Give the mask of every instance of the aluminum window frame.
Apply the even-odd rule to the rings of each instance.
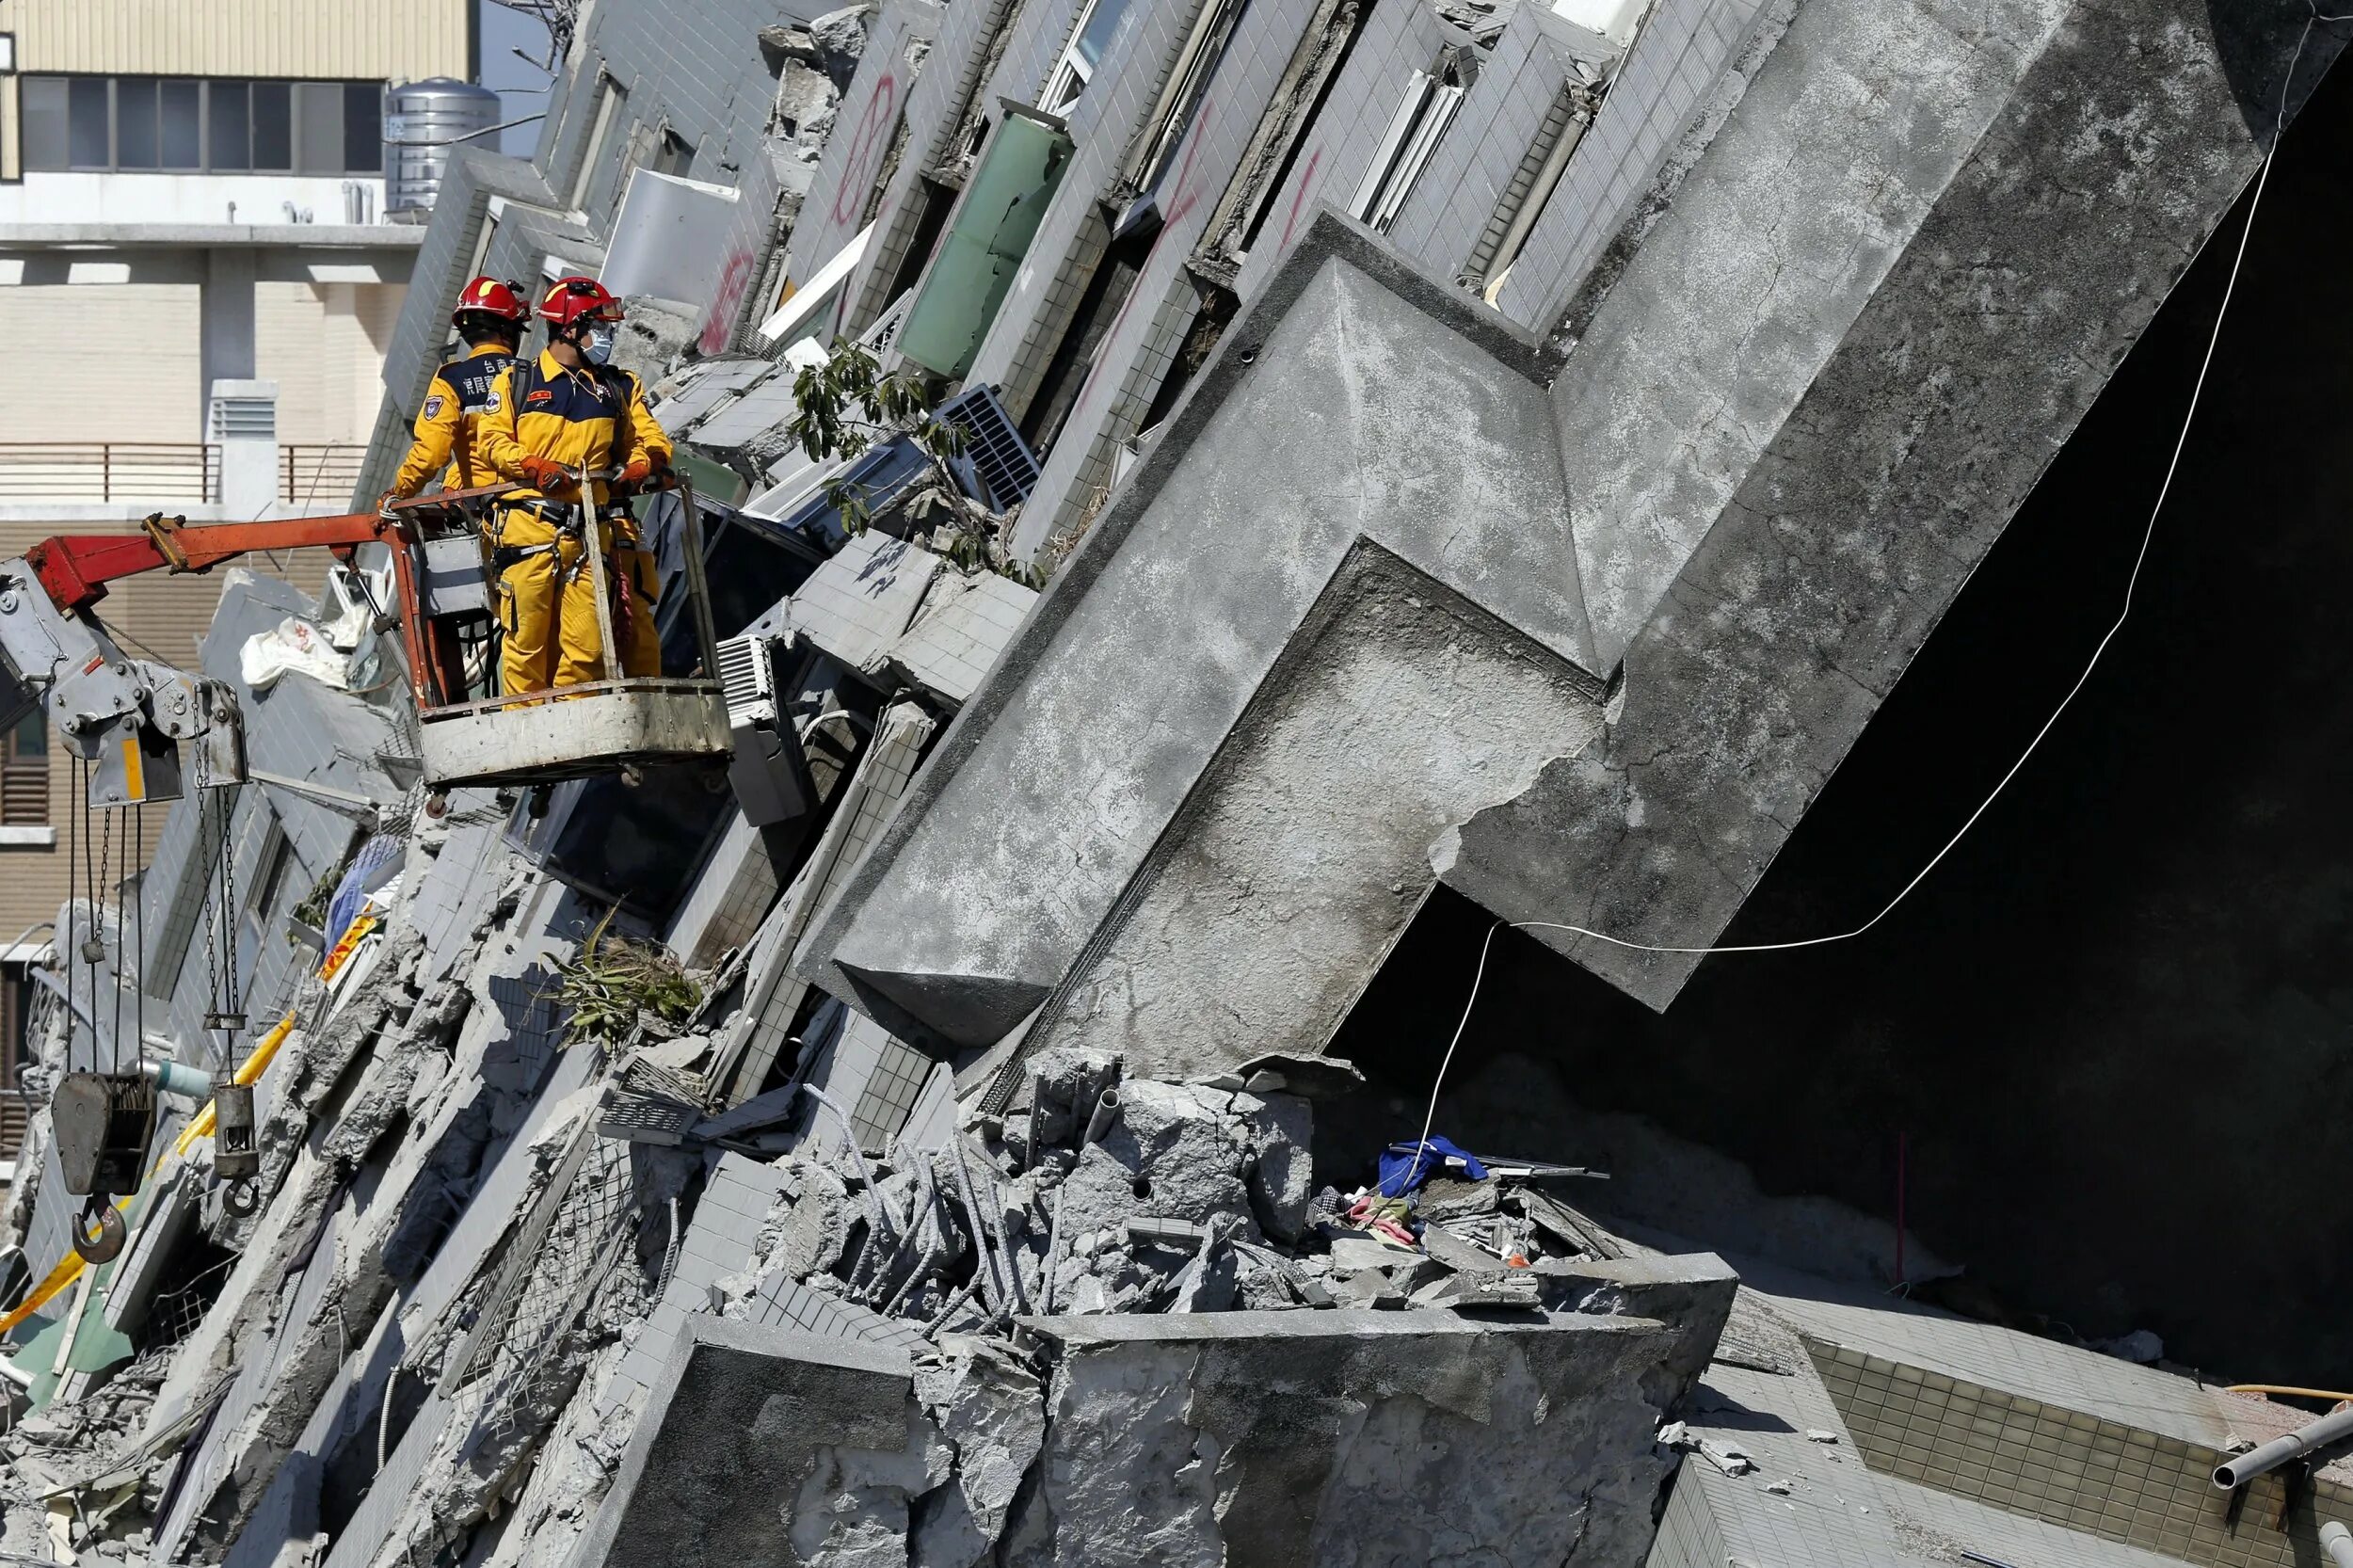
[[[34,147],[22,148],[21,172],[36,174],[72,173],[243,176],[347,179],[384,176],[380,131],[375,163],[354,167],[351,156],[352,94],[373,94],[379,127],[385,82],[366,79],[206,76],[166,73],[42,72],[17,75],[18,92],[46,93],[54,83],[63,92],[63,159],[34,162]],[[300,104],[322,101],[320,93],[301,93],[301,88],[336,88],[332,132],[341,153],[333,168],[304,168],[300,151],[304,133]],[[195,164],[166,165],[164,142],[166,89],[181,83],[196,87],[195,123],[198,151]],[[122,160],[123,84],[151,87],[155,96],[154,161],[127,164]],[[78,160],[73,155],[72,101],[76,84],[103,84],[107,152],[104,162]],[[289,155],[280,167],[264,167],[257,146],[261,116],[256,112],[257,88],[284,88],[288,104]],[[214,89],[217,87],[244,89],[245,162],[237,166],[216,161]]]
[[[1071,107],[1081,98],[1091,82],[1096,62],[1087,60],[1080,48],[1096,16],[1107,4],[1115,8],[1108,33],[1101,37],[1101,52],[1107,54],[1135,0],[1085,0],[1037,104],[1039,110],[1050,116],[1066,117]]]
[[[1206,0],[1193,24],[1124,173],[1130,186],[1141,193],[1152,191],[1167,172],[1189,132],[1234,34],[1249,8],[1250,0]]]
[[[1414,71],[1403,99],[1385,129],[1373,157],[1349,203],[1350,215],[1380,233],[1389,232],[1419,177],[1460,109],[1467,89],[1443,82],[1434,72]]]

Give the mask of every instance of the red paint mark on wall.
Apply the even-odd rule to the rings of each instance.
[[[868,100],[856,132],[831,216],[836,226],[848,226],[862,207],[868,179],[881,156],[895,120],[897,86],[894,73],[881,75]]]
[[[731,330],[751,282],[754,258],[749,250],[738,250],[730,255],[724,265],[709,309],[706,312],[699,346],[704,354],[718,354],[727,348]]]
[[[1128,315],[1143,287],[1160,245],[1178,222],[1198,205],[1199,193],[1193,185],[1193,161],[1211,118],[1212,103],[1206,95],[1184,144],[1184,155],[1177,173],[1168,210],[1163,214],[1162,226],[1114,320],[1100,343],[1105,349],[1116,343]],[[1099,350],[1073,404],[1073,414],[1087,408],[1096,372],[1105,360]]]
[[[1292,238],[1297,217],[1315,184],[1321,152],[1320,144],[1312,154],[1302,177],[1287,217],[1286,226],[1277,247],[1278,250],[1288,248]]]

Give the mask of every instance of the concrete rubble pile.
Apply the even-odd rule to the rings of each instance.
[[[37,1092],[121,1048],[252,1087],[261,1166],[248,1204],[216,1175],[216,1107],[167,1098],[120,1256],[86,1265],[41,1112],[10,1195],[0,1297],[0,1560],[277,1568],[1027,1568],[1474,1563],[1492,1568],[1991,1560],[2150,1568],[2106,1497],[2168,1500],[2162,1478],[2105,1474],[2062,1516],[1932,1487],[1914,1455],[1998,1427],[2002,1453],[2166,1451],[2204,1498],[2206,1451],[2293,1429],[2296,1412],[1889,1297],[1881,1280],[1776,1273],[1606,1208],[1631,1183],[1416,1134],[1427,1082],[1376,1085],[1328,1050],[1440,884],[1554,939],[1599,921],[1627,943],[1577,957],[1625,993],[1665,1007],[2258,162],[2239,94],[2335,57],[2286,13],[2216,32],[2194,2],[1887,7],[1869,0],[1661,0],[1652,8],[1459,5],[1068,6],[897,0],[820,15],[704,0],[592,7],[536,162],[454,153],[399,351],[430,370],[458,273],[593,267],[626,188],[664,161],[734,184],[702,244],[711,298],[633,300],[624,348],[696,482],[731,760],[433,795],[390,630],[233,569],[197,661],[243,708],[253,781],[173,802],[148,871],[63,909],[28,1026]],[[792,436],[796,377],[840,342],[889,358],[928,340],[952,460],[897,429],[821,459]],[[350,621],[316,667],[248,671],[253,640]],[[1886,1227],[1824,1203],[1803,1216],[1872,1257]],[[2220,1528],[2169,1548],[2184,1560],[2272,1561]],[[646,535],[684,554],[683,496],[646,501]],[[703,657],[675,614],[664,669]],[[1333,1148],[1369,1121],[1401,1144]],[[952,479],[957,528],[925,521]]]

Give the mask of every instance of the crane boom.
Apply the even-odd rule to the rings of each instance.
[[[56,536],[34,545],[23,557],[0,561],[0,656],[26,688],[46,688],[45,703],[69,750],[95,764],[89,788],[92,807],[114,807],[177,798],[182,793],[178,742],[193,741],[205,748],[205,776],[223,783],[243,777],[242,728],[233,694],[219,682],[201,680],[167,664],[125,655],[92,612],[115,581],[150,572],[198,573],[251,552],[325,547],[347,561],[359,545],[406,538],[408,528],[397,504],[384,511],[199,526],[152,514],[136,534]],[[504,486],[429,496],[410,504],[440,505],[504,493]],[[396,571],[406,568],[406,552],[394,551]]]
[[[50,601],[65,614],[86,610],[104,597],[108,583],[150,571],[200,572],[249,552],[325,547],[345,555],[357,546],[380,540],[396,526],[377,512],[264,521],[198,525],[151,515],[138,534],[56,536],[34,545],[25,555]]]

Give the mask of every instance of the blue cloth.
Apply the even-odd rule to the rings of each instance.
[[[376,835],[362,845],[330,900],[326,923],[326,940],[330,950],[358,916],[369,893],[384,885],[398,868],[405,849],[403,840],[386,835]]]
[[[1478,1159],[1442,1136],[1433,1136],[1424,1143],[1402,1142],[1389,1145],[1380,1158],[1378,1190],[1385,1197],[1399,1197],[1415,1191],[1444,1166],[1449,1158],[1461,1162],[1469,1179],[1486,1179],[1489,1171]]]

